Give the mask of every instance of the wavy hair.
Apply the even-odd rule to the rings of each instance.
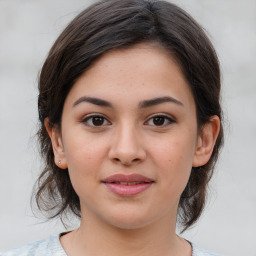
[[[182,194],[179,202],[178,221],[185,230],[194,224],[202,213],[206,199],[207,185],[212,176],[214,167],[223,141],[222,114],[220,103],[220,91],[221,87],[219,62],[215,50],[203,29],[190,15],[180,8],[166,1],[126,0],[106,0],[95,3],[75,17],[60,35],[52,47],[43,65],[39,78],[39,95],[38,99],[39,125],[38,136],[41,154],[44,161],[44,167],[34,189],[35,197],[38,208],[49,213],[49,218],[60,217],[62,220],[66,213],[71,212],[80,218],[80,201],[71,184],[68,170],[62,170],[54,163],[54,155],[50,139],[44,125],[44,119],[48,118],[52,126],[60,126],[64,102],[70,90],[76,81],[99,57],[112,50],[129,48],[136,44],[144,42],[156,42],[173,56],[178,63],[190,87],[195,101],[198,127],[202,128],[210,120],[210,116],[217,115],[221,121],[220,131],[210,159],[207,164],[198,168],[192,168],[191,174],[186,187]]]

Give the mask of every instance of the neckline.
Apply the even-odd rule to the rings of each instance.
[[[62,252],[63,254],[64,252],[65,256],[68,256],[63,247],[60,241],[60,237],[61,237],[73,231],[66,231],[68,232],[63,232],[56,236],[57,242],[58,245]],[[191,256],[197,256],[193,253],[195,252],[195,247],[193,243],[188,240],[184,238],[182,238],[190,244],[192,252]]]

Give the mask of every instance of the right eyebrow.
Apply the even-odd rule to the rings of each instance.
[[[109,107],[113,108],[113,105],[109,102],[102,99],[91,97],[84,96],[78,99],[78,100],[74,102],[73,107],[74,107],[79,104],[83,102],[87,102],[100,106]]]

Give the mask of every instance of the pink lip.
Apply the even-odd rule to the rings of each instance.
[[[138,194],[144,191],[150,187],[154,182],[153,180],[139,174],[132,174],[128,175],[120,174],[117,174],[110,176],[105,179],[102,181],[110,191],[120,196],[133,196]],[[119,184],[121,183],[139,183],[137,184]]]

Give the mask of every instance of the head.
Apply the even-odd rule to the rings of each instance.
[[[82,12],[69,24],[56,41],[50,51],[41,71],[39,82],[39,97],[38,102],[40,125],[38,133],[41,149],[45,162],[45,167],[39,179],[39,187],[36,195],[37,203],[41,209],[53,211],[51,217],[61,216],[69,210],[80,217],[80,200],[71,183],[68,169],[64,170],[57,165],[51,141],[46,128],[54,127],[61,132],[62,128],[63,112],[65,103],[73,87],[94,64],[103,57],[112,52],[132,49],[138,45],[150,45],[159,49],[175,61],[188,85],[195,104],[196,121],[198,134],[202,132],[205,126],[211,122],[213,116],[217,116],[221,122],[215,144],[208,161],[201,166],[196,165],[191,169],[191,173],[179,200],[179,221],[185,229],[191,226],[199,218],[205,204],[207,185],[212,175],[214,166],[216,162],[223,139],[222,120],[222,114],[220,104],[220,73],[218,61],[215,51],[203,30],[188,14],[173,4],[163,1],[129,0],[125,1],[119,0],[109,0],[97,3]]]

